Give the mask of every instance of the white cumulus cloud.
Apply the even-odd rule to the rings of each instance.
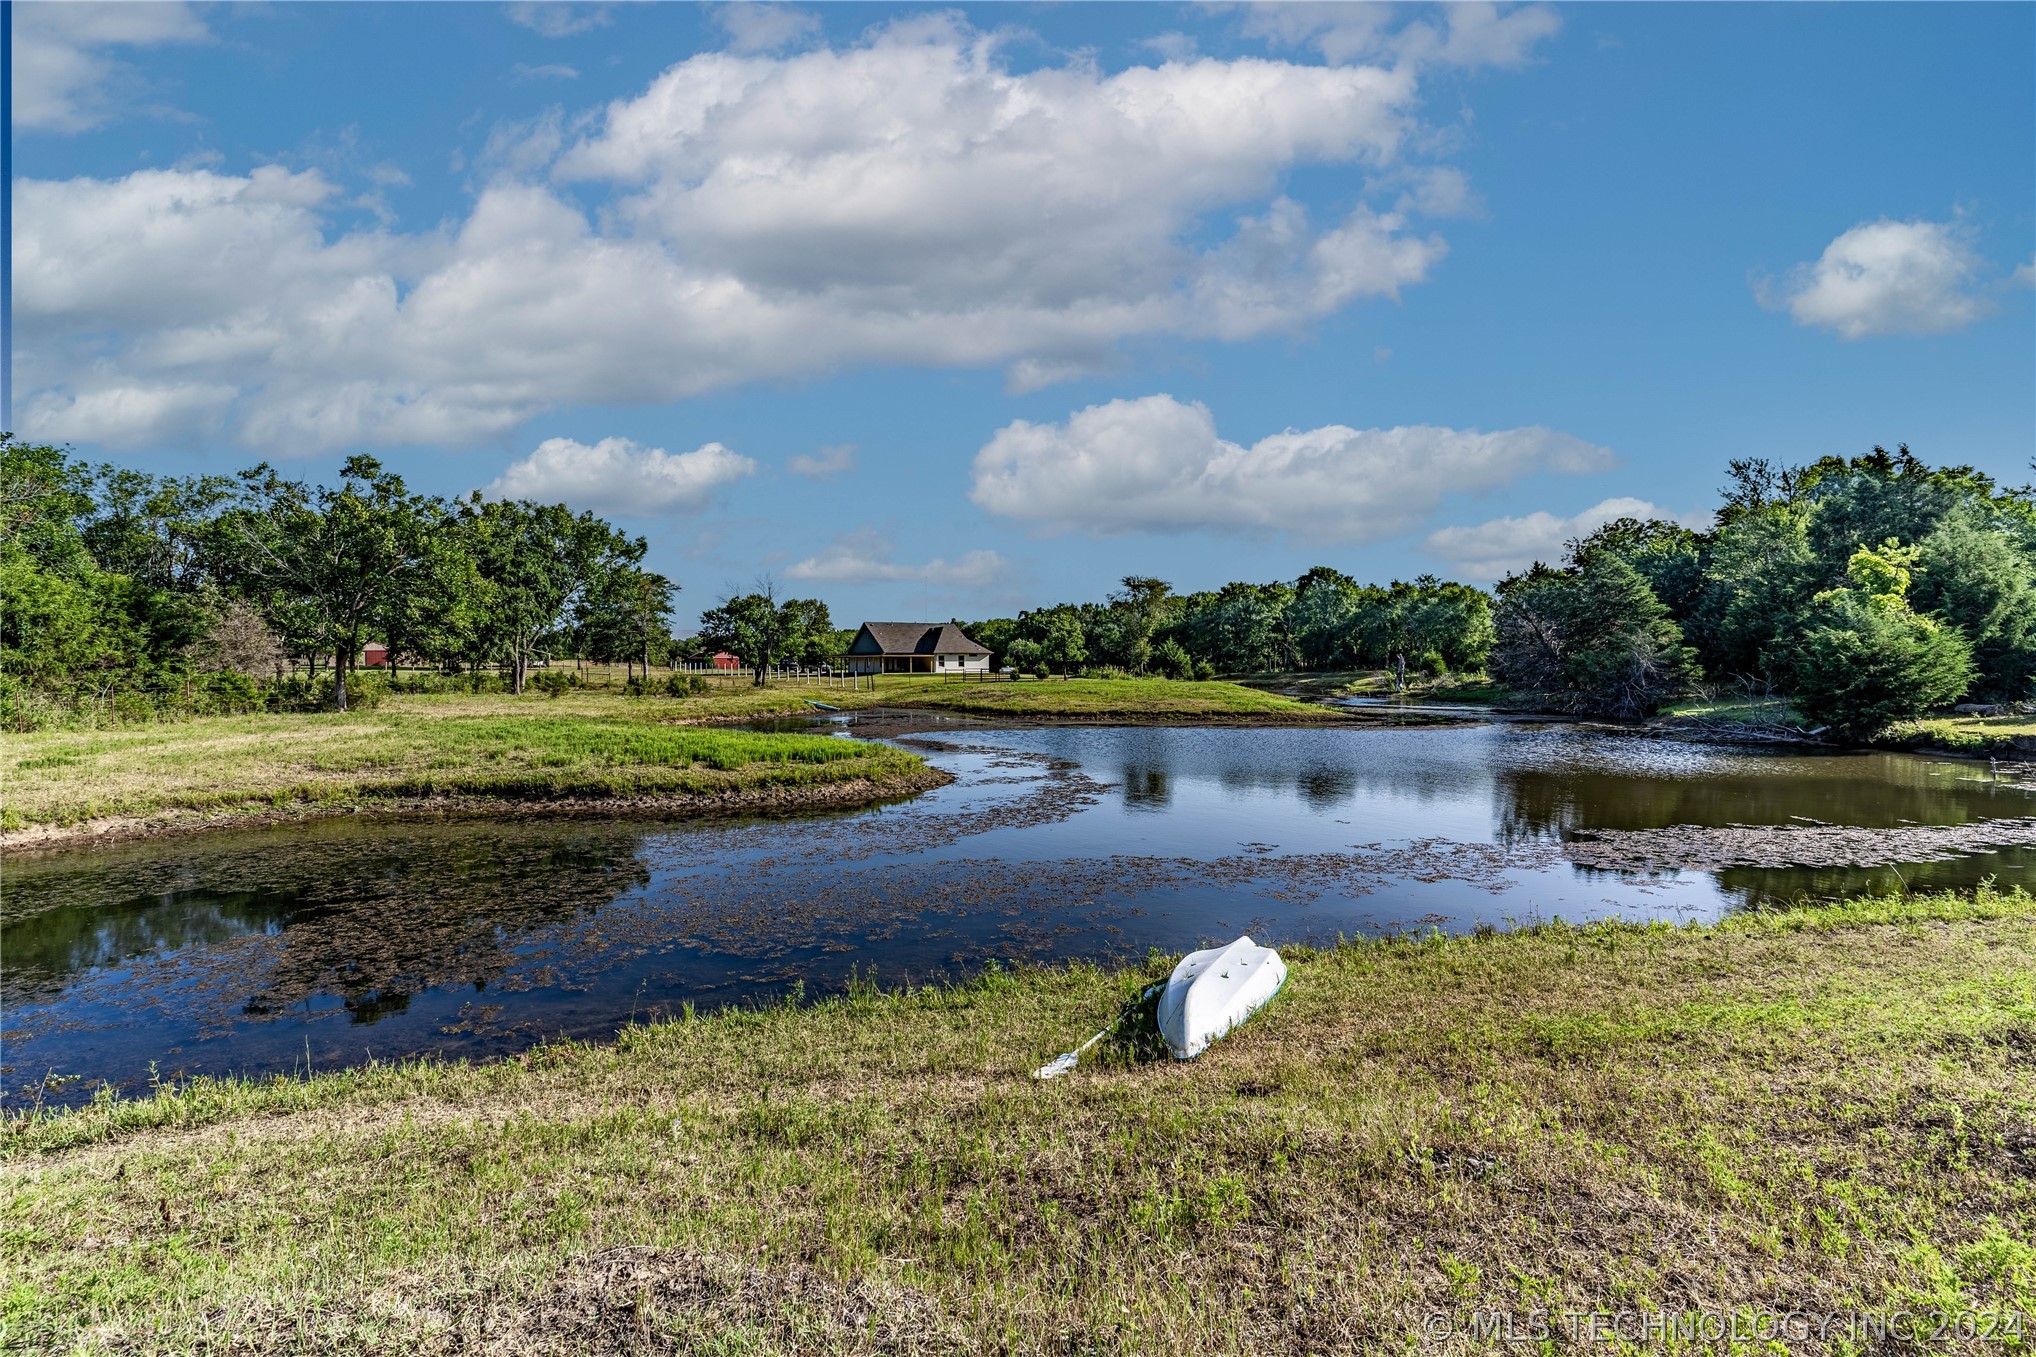
[[[1394,29],[1392,8],[1369,0],[1267,0],[1243,5],[1243,33],[1281,45],[1312,47],[1333,63],[1364,59],[1473,68],[1518,66],[1530,60],[1535,47],[1560,29],[1560,16],[1543,5],[1503,5],[1474,0],[1437,6],[1433,16]]]
[[[1010,565],[997,551],[973,550],[951,561],[939,557],[917,565],[898,561],[892,543],[876,530],[865,529],[838,536],[817,555],[796,562],[784,572],[788,578],[802,581],[844,584],[861,584],[881,582],[917,582],[943,587],[974,589],[986,587],[1010,577]]]
[[[1488,582],[1527,568],[1538,561],[1554,564],[1560,560],[1565,544],[1620,518],[1671,520],[1692,528],[1705,528],[1711,520],[1708,513],[1674,514],[1638,498],[1615,496],[1567,517],[1540,510],[1523,516],[1498,518],[1476,525],[1449,526],[1431,533],[1426,540],[1427,550],[1451,564],[1465,578]]]
[[[1829,329],[1848,341],[1879,335],[1941,333],[1961,329],[1987,314],[1992,304],[1976,287],[1982,264],[1958,223],[1882,219],[1852,227],[1832,241],[1817,260],[1794,269],[1779,293],[1764,282],[1757,291],[1765,303],[1786,308],[1799,324]]]
[[[1447,253],[1413,214],[1459,210],[1468,186],[1409,159],[1420,130],[1415,64],[1326,66],[1254,58],[1177,60],[1107,74],[1085,59],[1011,70],[997,39],[944,14],[921,14],[875,29],[854,45],[781,55],[697,54],[592,117],[550,116],[501,141],[467,218],[427,232],[342,231],[333,222],[350,197],[314,172],[155,171],[17,185],[17,298],[26,409],[39,415],[38,437],[174,438],[196,417],[176,401],[151,425],[140,394],[180,385],[208,392],[207,428],[267,455],[305,455],[347,446],[484,441],[557,404],[664,403],[742,382],[793,379],[868,364],[1003,368],[1017,390],[1105,368],[1123,341],[1158,335],[1231,340],[1297,330],[1341,308],[1418,285]],[[1287,172],[1310,165],[1352,165],[1398,200],[1318,222],[1280,190]],[[512,15],[544,32],[592,22],[600,10],[515,7]],[[610,196],[592,211],[557,187],[567,181]],[[135,413],[111,424],[88,413],[114,404]]]
[[[116,49],[210,40],[210,32],[189,6],[181,3],[99,2],[80,0],[74,3],[26,3],[15,7],[13,67],[9,75],[15,123],[18,128],[73,133],[103,124],[120,112],[141,79],[133,67],[110,54]]]
[[[506,7],[506,13],[512,22],[548,38],[567,37],[608,25],[612,19],[605,4],[579,2],[571,4],[565,0],[516,0]]]
[[[824,480],[853,471],[856,465],[857,446],[851,444],[822,446],[814,454],[798,454],[788,459],[787,468],[795,474],[812,479]]]
[[[1033,523],[1048,531],[1081,530],[1096,534],[1203,529],[1285,534],[1309,542],[1361,542],[1402,532],[1434,509],[1445,493],[1486,491],[1534,472],[1591,472],[1613,464],[1608,450],[1540,426],[1487,432],[1422,425],[1363,430],[1337,425],[1272,434],[1247,447],[1218,437],[1209,408],[1161,394],[1087,407],[1059,425],[1016,421],[997,432],[975,457],[971,499],[988,512]]]
[[[772,51],[816,38],[822,29],[818,15],[783,4],[766,3],[761,0],[735,0],[714,7],[713,19],[729,36],[731,49],[740,52]]]
[[[643,448],[629,439],[610,437],[591,445],[564,438],[546,439],[527,457],[511,464],[486,490],[491,496],[547,502],[560,502],[599,513],[631,518],[695,513],[704,508],[716,489],[753,474],[757,464],[716,442],[674,456],[659,448]]]

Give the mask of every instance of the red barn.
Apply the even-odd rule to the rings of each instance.
[[[712,657],[712,663],[717,669],[732,670],[739,668],[741,663],[738,657],[724,651],[715,653]]]
[[[372,668],[386,667],[389,662],[389,648],[385,643],[371,642],[364,645],[361,662],[363,667]]]

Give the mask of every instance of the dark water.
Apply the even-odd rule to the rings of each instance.
[[[1762,899],[1839,894],[1894,883],[1893,869],[1625,873],[1582,870],[1561,858],[1560,842],[1580,830],[1744,823],[1949,824],[2036,813],[2031,790],[1987,780],[1984,765],[1903,755],[1809,753],[1692,745],[1549,726],[1371,729],[986,728],[947,722],[935,732],[898,735],[959,777],[954,785],[899,804],[848,814],[699,825],[640,820],[339,821],[15,859],[0,878],[0,1064],[9,1103],[79,1101],[103,1079],[125,1090],[192,1073],[263,1072],[431,1052],[488,1056],[555,1035],[602,1037],[633,1016],[837,988],[858,972],[886,983],[963,974],[989,961],[1138,955],[1249,933],[1278,944],[1386,931],[1612,916],[1708,919]],[[1910,886],[2036,882],[2036,851],[2020,848],[1898,868]]]

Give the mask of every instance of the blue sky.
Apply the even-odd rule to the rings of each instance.
[[[1800,460],[1898,443],[2020,483],[2036,450],[2036,7],[2021,5],[1260,6],[56,5],[15,6],[17,428],[103,458],[179,474],[269,461],[314,478],[369,450],[429,491],[526,494],[596,508],[652,541],[651,561],[682,583],[681,619],[759,578],[828,600],[840,619],[974,616],[1106,593],[1118,575],[1158,574],[1185,591],[1330,565],[1380,581],[1430,571],[1484,583],[1620,511],[1699,520],[1734,455]]]

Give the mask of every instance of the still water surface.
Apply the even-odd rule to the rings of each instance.
[[[2036,795],[1966,761],[1687,744],[1558,726],[1488,725],[1435,729],[998,728],[943,720],[911,731],[870,718],[838,718],[837,730],[897,737],[958,777],[955,784],[901,803],[853,813],[703,824],[646,820],[338,821],[103,848],[9,862],[0,899],[0,1069],[9,1101],[77,1102],[102,1080],[131,1091],[154,1077],[317,1068],[418,1053],[488,1056],[558,1035],[603,1037],[634,1016],[838,988],[856,973],[887,983],[964,974],[990,961],[1135,956],[1237,935],[1283,944],[1391,931],[1602,917],[1705,919],[1768,899],[1837,894],[1905,880],[1912,886],[2036,882],[2036,849],[2007,849],[1897,868],[1590,871],[1563,859],[1561,845],[1580,831],[1742,823],[1953,824],[2036,813]]]

